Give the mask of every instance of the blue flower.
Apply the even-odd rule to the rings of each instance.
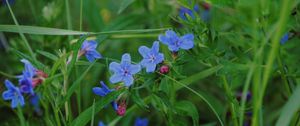
[[[184,7],[180,7],[179,13],[179,17],[184,20],[188,20],[187,19],[186,15],[188,15],[192,17],[194,20],[195,16],[196,15],[194,15],[192,10]],[[199,12],[199,6],[197,5],[195,5],[193,9],[194,9],[195,12]]]
[[[19,103],[22,106],[24,106],[25,102],[24,103],[24,98],[21,93],[18,87],[15,87],[9,80],[5,80],[5,85],[8,90],[4,91],[2,94],[3,99],[6,100],[11,100],[12,102],[11,101],[11,106],[12,108],[16,108]]]
[[[280,44],[284,44],[288,41],[289,37],[289,33],[285,33],[281,39],[280,42]]]
[[[21,78],[19,81],[20,88],[20,92],[23,93],[31,93],[29,94],[34,95],[34,92],[31,79],[29,78]]]
[[[30,93],[32,96],[34,93],[32,83],[32,79],[36,74],[36,70],[38,70],[34,67],[32,65],[28,60],[24,59],[23,59],[20,61],[24,63],[24,69],[22,73],[22,75],[18,76],[19,80],[20,89],[21,93]]]
[[[163,44],[167,45],[169,50],[173,52],[177,52],[180,48],[181,49],[187,50],[193,48],[194,44],[194,35],[192,34],[187,34],[183,36],[177,36],[177,35],[174,31],[170,30],[168,30],[165,32],[165,36],[163,35],[159,35],[159,42],[160,40]]]
[[[152,48],[151,49],[145,46],[141,46],[139,49],[139,53],[142,55],[143,59],[141,62],[141,65],[144,67],[146,67],[146,72],[154,72],[157,64],[161,63],[164,59],[164,55],[161,53],[159,53],[159,42],[155,41],[153,44]]]
[[[101,121],[99,121],[98,126],[107,126]]]
[[[33,78],[36,74],[36,70],[38,70],[34,67],[33,66],[28,60],[24,59],[23,59],[20,61],[24,63],[24,69],[22,73],[23,74],[17,77],[19,78]]]
[[[95,59],[99,59],[102,58],[101,54],[97,52],[96,48],[97,46],[97,42],[93,40],[88,41],[86,40],[85,40],[82,45],[80,52],[80,54],[84,54],[88,60],[89,62],[93,62]]]
[[[101,83],[102,88],[98,87],[94,87],[93,90],[93,91],[95,94],[100,96],[103,97],[110,93],[111,92],[115,90],[113,89],[109,89],[102,80],[101,82],[100,80],[100,85]],[[114,101],[112,102],[111,103],[111,104],[113,107],[115,111],[116,111],[118,107],[116,102]]]
[[[109,67],[110,71],[114,72],[114,74],[110,77],[110,81],[111,83],[115,83],[123,81],[127,87],[128,87],[133,84],[134,80],[133,75],[139,72],[141,69],[140,65],[135,65],[131,64],[131,59],[130,55],[126,53],[127,54],[123,54],[122,59],[120,64],[115,62],[110,63]]]
[[[136,118],[134,126],[148,126],[149,120],[147,118],[143,118],[137,117],[139,118]]]

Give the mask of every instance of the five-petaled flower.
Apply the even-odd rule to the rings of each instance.
[[[154,72],[156,68],[156,65],[160,63],[164,60],[164,55],[161,53],[159,53],[159,42],[155,41],[153,44],[152,48],[151,49],[145,46],[141,46],[139,49],[139,53],[142,55],[143,59],[140,64],[144,67],[146,68],[146,72]]]
[[[6,100],[11,100],[12,102],[11,101],[11,106],[12,108],[16,108],[19,104],[22,106],[25,104],[24,99],[24,98],[21,93],[18,87],[15,87],[9,80],[5,80],[5,85],[8,90],[4,91],[2,95],[3,99]]]
[[[99,87],[95,87],[93,88],[93,92],[97,95],[104,97],[105,96],[111,92],[115,90],[113,89],[109,89],[102,80],[101,82],[100,80],[100,85],[101,83],[102,88]],[[114,100],[112,103],[111,101],[112,107],[113,105],[114,110],[117,110],[117,106],[118,107],[116,102]]]
[[[159,42],[160,40],[163,44],[167,45],[169,50],[173,52],[177,52],[180,48],[181,49],[187,50],[193,48],[194,44],[194,35],[192,34],[187,34],[183,36],[178,36],[175,32],[171,30],[167,30],[165,33],[165,37],[164,35],[159,35]]]
[[[133,75],[137,73],[141,70],[141,66],[139,65],[135,65],[131,64],[131,59],[130,55],[126,53],[127,54],[123,54],[122,59],[120,64],[115,62],[110,63],[109,68],[109,70],[113,72],[114,74],[110,77],[110,81],[111,83],[115,83],[123,81],[125,85],[126,86],[128,87],[132,85],[134,81]]]
[[[143,118],[137,117],[139,118],[136,118],[134,126],[148,126],[149,120],[147,118]]]
[[[82,45],[81,49],[78,55],[78,57],[79,57],[84,54],[88,60],[89,62],[93,62],[95,59],[99,59],[102,58],[101,54],[97,52],[96,47],[97,49],[97,42],[93,40],[87,41],[89,40],[85,40]]]

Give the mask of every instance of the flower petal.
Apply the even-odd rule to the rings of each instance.
[[[133,77],[134,76],[127,76],[123,78],[123,80],[125,84],[125,86],[129,87],[130,86],[132,85],[134,80]]]
[[[12,99],[14,96],[14,92],[10,90],[6,90],[8,91],[4,91],[2,94],[3,99],[6,100]]]
[[[189,49],[193,48],[194,44],[194,38],[193,34],[187,34],[181,37],[181,39],[182,43],[178,46],[180,46],[180,48],[188,50]]]
[[[11,83],[13,82],[8,81],[10,80],[5,80],[5,85],[8,90],[16,90],[16,87]]]
[[[168,38],[177,38],[178,37],[176,33],[172,30],[167,30],[166,33],[165,33]]]
[[[130,65],[131,61],[131,57],[130,54],[126,53],[122,55],[121,65],[122,64],[128,64],[129,63]]]
[[[148,63],[146,66],[146,72],[151,73],[149,72],[154,72],[156,67],[156,64],[154,63]]]
[[[153,63],[157,64],[162,62],[163,60],[164,62],[164,55],[161,53],[159,53],[156,57],[155,62]]]
[[[93,91],[96,95],[102,96],[102,97],[106,95],[107,93],[104,92],[102,88],[96,87],[95,88],[94,86]]]
[[[85,55],[89,62],[93,62],[95,59],[99,59],[102,58],[101,54],[94,50],[93,51],[89,51],[85,54],[87,55]]]
[[[177,52],[179,49],[179,47],[175,45],[170,44],[168,47],[169,50],[173,52]]]
[[[102,85],[102,90],[107,93],[111,92],[111,90],[107,87],[103,81],[100,81],[101,87]]]
[[[115,101],[111,102],[111,104],[115,111],[117,111],[118,107],[117,103],[118,102]]]
[[[32,78],[35,74],[36,68],[33,67],[31,63],[27,60],[26,59],[22,59],[21,62],[23,62],[25,66],[23,73],[23,77],[24,76]]]
[[[155,53],[159,52],[159,42],[157,41],[155,41],[152,46],[151,51],[153,51]]]
[[[159,41],[166,45],[168,45],[170,41],[171,40],[167,37],[163,35],[159,35],[158,40],[159,38]]]
[[[121,71],[121,67],[119,63],[113,62],[112,61],[109,65],[109,70],[115,72],[115,73],[119,73]]]
[[[110,81],[111,83],[115,83],[120,82],[123,78],[124,76],[121,74],[115,74],[110,77]]]
[[[149,48],[145,46],[141,46],[141,48],[140,46],[138,50],[139,52],[142,56],[142,57],[146,58],[148,54],[150,51],[150,49]]]
[[[141,66],[139,65],[131,65],[130,64],[129,71],[131,74],[135,74],[139,72],[141,70]]]

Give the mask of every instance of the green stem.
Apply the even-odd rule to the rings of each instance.
[[[17,111],[18,115],[18,116],[20,120],[20,124],[21,126],[25,126],[26,124],[25,123],[25,119],[23,114],[22,109],[20,105],[18,105],[17,109],[18,113]]]
[[[292,93],[287,79],[285,70],[284,69],[284,65],[283,67],[282,61],[279,53],[277,60],[278,66],[279,64],[280,74],[281,78],[287,91],[288,96],[290,96]]]
[[[80,0],[80,25],[79,23],[80,27],[79,25],[79,30],[82,31],[82,18],[83,4],[83,0]]]
[[[71,17],[69,4],[69,0],[65,0],[66,9],[66,13],[67,17],[66,15],[67,23],[67,29],[72,30],[72,26]],[[72,38],[72,36],[68,36],[69,40],[73,39]]]
[[[290,0],[284,0],[282,6],[283,4],[281,11],[278,23],[276,28],[277,28],[272,40],[272,43],[271,47],[272,47],[269,53],[266,66],[263,75],[263,77],[261,85],[262,85],[261,92],[258,98],[258,100],[255,104],[253,110],[254,108],[253,115],[252,126],[256,126],[259,125],[258,120],[259,111],[262,105],[263,98],[268,82],[273,66],[274,61],[278,52],[279,44],[280,44],[279,42],[288,18],[290,7]]]
[[[223,82],[224,85],[223,85],[229,101],[230,101],[230,109],[232,116],[231,116],[234,123],[234,126],[238,126],[238,122],[235,110],[235,106],[232,99],[233,96],[229,87],[228,82],[225,76],[223,74],[222,78]]]
[[[20,35],[22,40],[24,41],[25,45],[31,56],[33,60],[37,60],[35,58],[35,56],[29,44],[29,43],[26,38],[20,27],[18,22],[14,14],[8,1],[9,0],[6,0],[6,2],[8,6],[10,12],[14,22],[18,29],[19,33],[19,35]]]

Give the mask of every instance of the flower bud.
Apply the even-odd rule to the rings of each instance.
[[[117,115],[122,116],[124,116],[126,112],[126,103],[124,102],[122,102],[118,107],[117,111]]]
[[[163,74],[167,74],[169,71],[169,66],[165,65],[164,65],[160,67],[160,73]]]

